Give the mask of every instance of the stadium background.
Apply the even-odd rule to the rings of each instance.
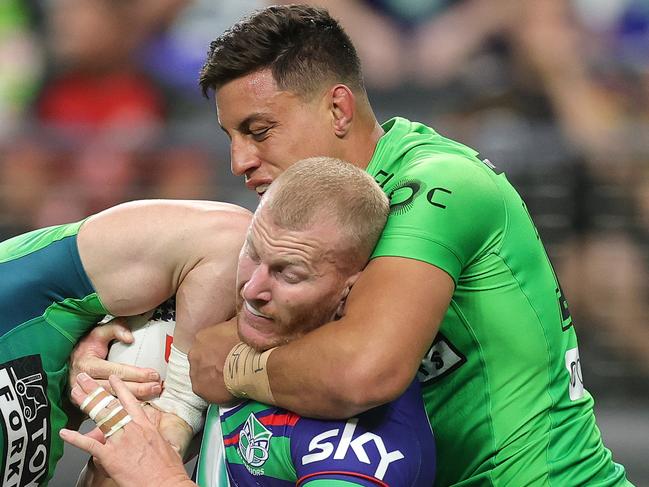
[[[356,44],[364,66],[370,98],[381,122],[397,114],[428,123],[445,135],[468,144],[507,172],[526,200],[562,282],[579,335],[584,381],[596,400],[596,414],[606,442],[636,485],[649,485],[649,291],[647,275],[649,255],[649,1],[640,0],[321,0],[341,20]],[[38,227],[75,220],[120,202],[140,198],[224,199],[253,209],[257,200],[229,172],[227,140],[217,126],[213,102],[202,98],[195,81],[210,41],[246,12],[266,4],[263,0],[1,0],[0,5],[0,239]],[[83,460],[79,453],[68,447],[51,487],[72,485]]]

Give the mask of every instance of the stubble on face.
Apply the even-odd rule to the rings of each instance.
[[[331,228],[321,228],[304,231],[288,231],[280,229],[262,217],[255,219],[240,259],[238,290],[238,327],[240,338],[255,349],[262,350],[285,344],[332,320],[337,310],[346,278],[335,265],[332,253],[328,250],[332,245],[331,240],[336,238]],[[250,282],[252,274],[262,262],[270,268],[277,269],[277,273],[268,275],[260,293],[248,291],[247,297],[245,287]],[[291,285],[283,281],[282,262],[301,262],[296,270],[303,278]]]

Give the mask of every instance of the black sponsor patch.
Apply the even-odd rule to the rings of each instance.
[[[49,422],[51,406],[47,396],[47,378],[39,355],[31,355],[0,364],[0,415],[4,440],[2,446],[1,485],[5,487],[14,487],[31,485],[44,478],[48,469],[51,434]]]
[[[417,375],[418,378],[421,383],[429,383],[440,379],[458,368],[466,362],[466,357],[443,335],[439,333],[421,363]]]

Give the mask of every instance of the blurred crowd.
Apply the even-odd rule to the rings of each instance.
[[[616,362],[619,370],[600,370],[602,374],[630,374],[627,362],[649,374],[649,131],[649,1],[637,0],[324,0],[306,3],[325,5],[340,20],[358,47],[371,100],[382,121],[396,114],[423,121],[450,137],[471,145],[507,172],[526,199],[562,281],[578,326],[601,345],[602,353],[626,359]],[[261,0],[1,0],[0,5],[0,239],[37,227],[75,220],[123,201],[140,198],[224,199],[249,206],[256,204],[229,174],[227,141],[219,131],[212,102],[204,99],[195,83],[210,41],[247,12],[268,4]]]

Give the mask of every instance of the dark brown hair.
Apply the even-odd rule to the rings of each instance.
[[[199,84],[206,98],[211,89],[217,90],[230,81],[260,70],[269,68],[279,89],[290,91],[307,98],[326,82],[343,83],[355,91],[364,92],[360,62],[353,44],[338,22],[323,8],[304,5],[271,6],[257,11],[240,21],[211,43],[206,62],[201,70]]]

